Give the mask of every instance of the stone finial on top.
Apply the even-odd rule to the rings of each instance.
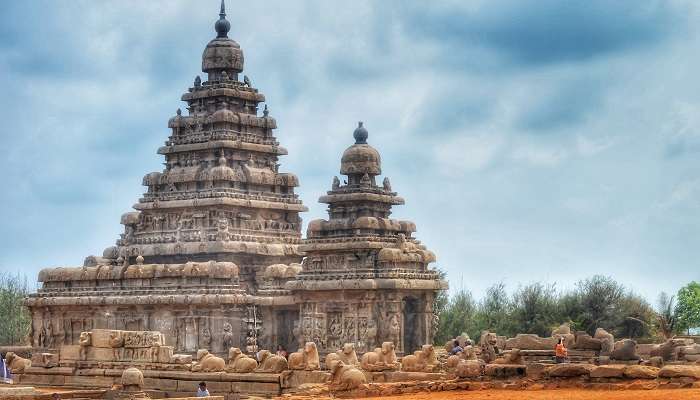
[[[265,104],[263,112],[263,116],[266,117],[268,117],[269,113],[268,105],[266,104]]]
[[[363,122],[359,120],[358,125],[358,126],[353,133],[353,135],[355,139],[355,143],[358,144],[367,144],[368,132],[365,127],[364,129]]]
[[[215,29],[217,33],[217,38],[227,38],[227,35],[230,29],[230,24],[228,20],[226,20],[225,5],[224,0],[222,0],[221,3],[220,11],[219,15],[220,17],[215,24]]]

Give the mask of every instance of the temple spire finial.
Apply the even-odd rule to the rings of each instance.
[[[353,133],[353,135],[355,139],[355,143],[358,144],[367,144],[368,132],[365,127],[364,129],[363,122],[359,120],[358,125],[358,126]]]
[[[219,20],[215,24],[215,29],[217,33],[217,38],[228,38],[227,34],[230,29],[230,23],[226,20],[225,5],[224,0],[222,0],[220,10],[219,16],[220,16]]]

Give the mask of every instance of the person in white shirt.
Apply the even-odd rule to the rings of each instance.
[[[200,382],[199,385],[197,392],[197,397],[209,397],[210,395],[209,391],[207,390],[206,383],[204,382]]]

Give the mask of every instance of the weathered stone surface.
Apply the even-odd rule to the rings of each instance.
[[[674,378],[687,377],[696,379],[700,379],[700,366],[696,365],[667,365],[659,370],[658,376],[662,378]]]
[[[489,364],[485,366],[484,375],[499,378],[505,378],[522,376],[526,375],[526,365],[518,365],[496,364]]]
[[[394,344],[391,342],[384,342],[381,348],[376,348],[374,351],[363,354],[361,361],[361,366],[364,371],[379,371],[394,370],[398,369],[400,365],[398,362],[394,348]]]
[[[484,371],[484,366],[483,362],[475,360],[461,360],[456,367],[455,371],[455,375],[461,378],[474,378],[483,375]]]
[[[611,360],[628,361],[632,361],[639,360],[640,358],[636,351],[636,341],[629,339],[623,339],[623,340],[616,342],[610,356]]]
[[[293,370],[304,370],[311,371],[320,369],[320,360],[317,348],[315,342],[307,342],[300,351],[290,354],[288,360],[289,368]]]
[[[528,378],[533,379],[539,379],[546,375],[547,369],[551,367],[550,365],[538,363],[531,363],[526,365],[526,374]]]
[[[637,379],[654,379],[658,376],[659,368],[654,367],[650,366],[634,365],[629,365],[624,368],[624,375],[626,378]]]
[[[423,345],[421,350],[416,351],[413,355],[406,355],[401,361],[401,370],[408,372],[433,372],[439,369],[439,364],[433,345]]]
[[[590,372],[590,378],[614,378],[623,377],[625,370],[627,366],[623,365],[606,365],[604,366],[598,366],[593,368]]]
[[[512,338],[507,339],[505,345],[506,349],[534,350],[552,350],[556,345],[558,339],[553,337],[543,338],[534,334],[519,334]]]
[[[221,358],[209,353],[207,349],[200,349],[197,353],[197,362],[193,364],[192,369],[193,372],[221,372],[225,370],[226,366],[226,362]]]
[[[13,374],[23,373],[27,368],[31,367],[31,360],[20,357],[13,352],[9,352],[5,355],[5,359],[6,365],[8,370]]]
[[[31,361],[31,365],[37,367],[51,368],[57,366],[59,362],[59,358],[58,354],[52,353],[43,353],[39,352],[41,353],[36,353],[32,354]]]
[[[572,377],[579,376],[588,375],[594,366],[587,364],[557,364],[548,369],[548,375],[551,377]]]
[[[601,349],[601,345],[602,339],[597,339],[590,336],[587,332],[583,331],[577,331],[575,335],[575,341],[574,348],[582,350],[595,350],[597,351]]]
[[[600,354],[602,356],[610,356],[614,348],[615,341],[614,336],[605,330],[601,328],[597,328],[594,334],[594,339],[597,339],[601,341]]]

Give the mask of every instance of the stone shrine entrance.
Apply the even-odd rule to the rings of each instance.
[[[403,351],[405,355],[412,354],[413,352],[421,347],[420,336],[421,329],[420,328],[420,321],[418,317],[419,304],[419,300],[413,297],[404,297],[403,302]]]

